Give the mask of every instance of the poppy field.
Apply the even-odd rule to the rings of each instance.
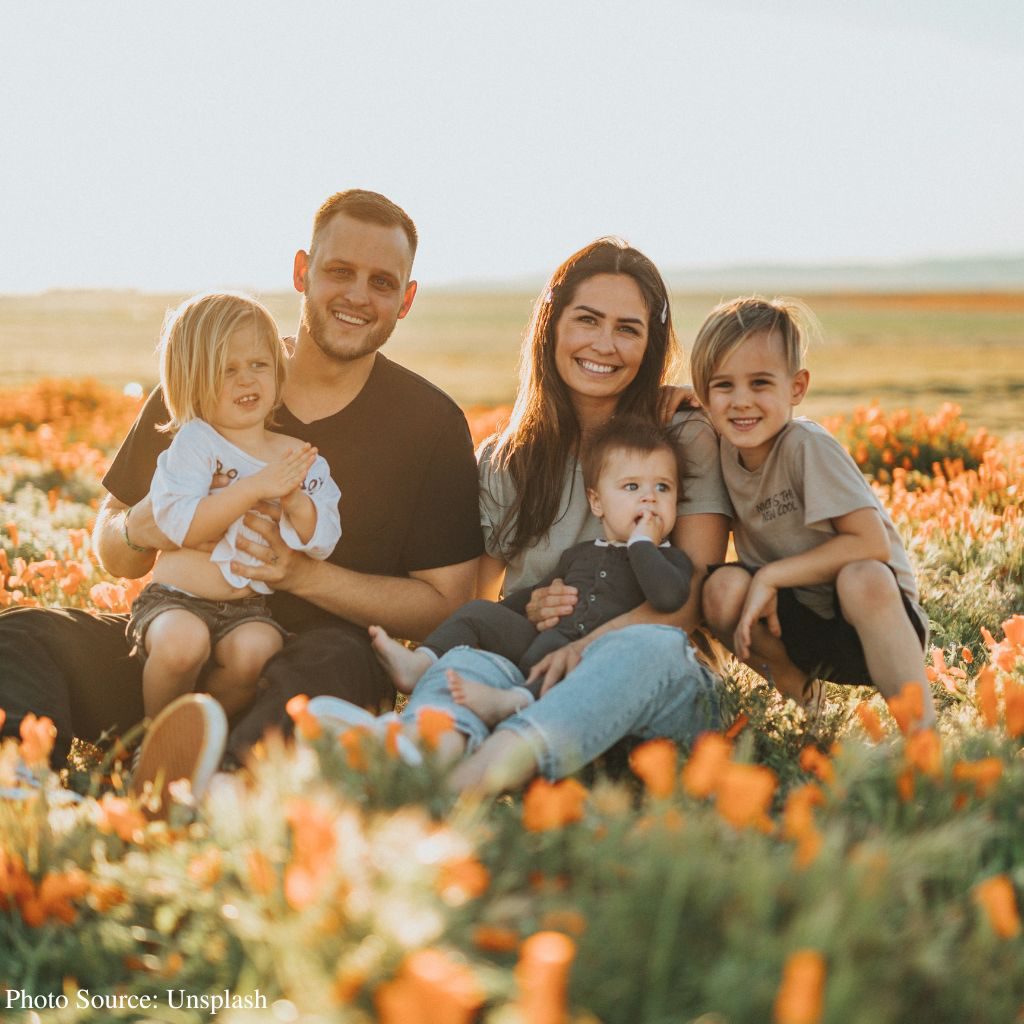
[[[482,804],[453,798],[434,748],[451,720],[425,711],[419,723],[425,763],[413,768],[398,758],[394,735],[324,735],[299,698],[290,705],[298,742],[263,744],[249,771],[219,776],[193,817],[156,823],[125,792],[116,737],[100,748],[79,744],[61,778],[47,767],[53,727],[31,718],[0,749],[0,787],[21,787],[26,799],[0,798],[0,1019],[43,1021],[384,1022],[388,1024],[637,1024],[867,1024],[1024,1022],[1024,446],[969,426],[953,404],[922,412],[868,405],[827,423],[872,481],[907,545],[932,626],[927,662],[940,717],[936,730],[915,731],[912,690],[887,704],[871,689],[828,687],[826,708],[815,724],[734,661],[723,664],[726,727],[683,750],[663,739],[616,751],[575,779],[533,782],[523,793]],[[39,605],[126,611],[144,582],[112,579],[100,568],[89,538],[104,471],[142,401],[88,380],[44,380],[0,393],[0,606]],[[479,407],[467,411],[477,440],[493,430],[504,411]],[[16,774],[26,764],[40,789]]]

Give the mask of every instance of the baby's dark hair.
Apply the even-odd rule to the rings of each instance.
[[[581,459],[585,487],[594,490],[611,452],[623,450],[644,455],[663,450],[671,453],[676,465],[676,478],[677,488],[681,487],[684,474],[680,450],[667,429],[637,416],[616,416],[595,432]]]

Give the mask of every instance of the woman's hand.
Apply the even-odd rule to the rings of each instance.
[[[689,385],[663,385],[660,389],[658,405],[658,418],[664,424],[670,423],[674,415],[682,408],[689,408],[700,409],[701,405],[695,394],[694,389]]]
[[[577,588],[566,585],[562,579],[555,579],[549,586],[537,588],[533,591],[525,610],[528,619],[538,631],[544,631],[556,625],[561,618],[573,612],[578,600],[578,592]]]
[[[587,641],[574,641],[550,653],[534,665],[526,681],[528,684],[543,677],[543,681],[540,693],[542,696],[574,670],[580,662],[582,653],[586,646]]]

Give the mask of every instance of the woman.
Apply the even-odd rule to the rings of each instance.
[[[563,549],[601,535],[599,522],[590,514],[578,460],[592,432],[620,412],[658,420],[662,390],[678,353],[664,281],[650,260],[618,239],[602,238],[574,254],[557,269],[537,303],[523,347],[519,391],[508,427],[480,449],[481,516],[486,548],[477,577],[480,596],[491,598],[529,585],[552,571]],[[693,560],[697,571],[690,598],[680,613],[661,615],[645,604],[549,656],[540,666],[547,689],[540,700],[500,723],[492,736],[487,724],[453,698],[448,684],[457,677],[506,688],[523,682],[515,665],[499,656],[463,647],[448,653],[421,678],[403,715],[414,717],[422,707],[441,707],[454,717],[451,753],[472,752],[454,771],[455,787],[495,792],[521,784],[538,771],[550,778],[564,778],[627,736],[665,736],[684,741],[718,724],[717,680],[697,661],[684,631],[697,625],[703,569],[724,557],[730,509],[721,478],[716,436],[701,413],[687,410],[672,419],[688,471],[671,540]],[[527,614],[540,629],[573,610],[576,594],[557,584],[533,595]]]

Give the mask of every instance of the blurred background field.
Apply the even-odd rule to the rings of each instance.
[[[948,400],[960,405],[968,422],[1002,435],[1020,432],[1024,397],[1024,291],[837,292],[801,294],[821,320],[825,338],[809,355],[813,386],[803,411],[814,418],[845,413],[876,398],[885,406],[933,410]],[[164,312],[185,296],[127,291],[54,291],[33,295],[0,297],[0,387],[18,386],[44,376],[91,377],[118,389],[133,381],[149,388],[156,380],[155,344]],[[390,356],[442,386],[464,407],[508,403],[514,394],[518,348],[538,290],[422,289],[409,319],[400,323],[386,350]],[[680,338],[687,349],[702,318],[715,303],[736,293],[675,291],[673,310]],[[296,293],[264,293],[263,297],[287,334],[295,331],[300,303]]]

